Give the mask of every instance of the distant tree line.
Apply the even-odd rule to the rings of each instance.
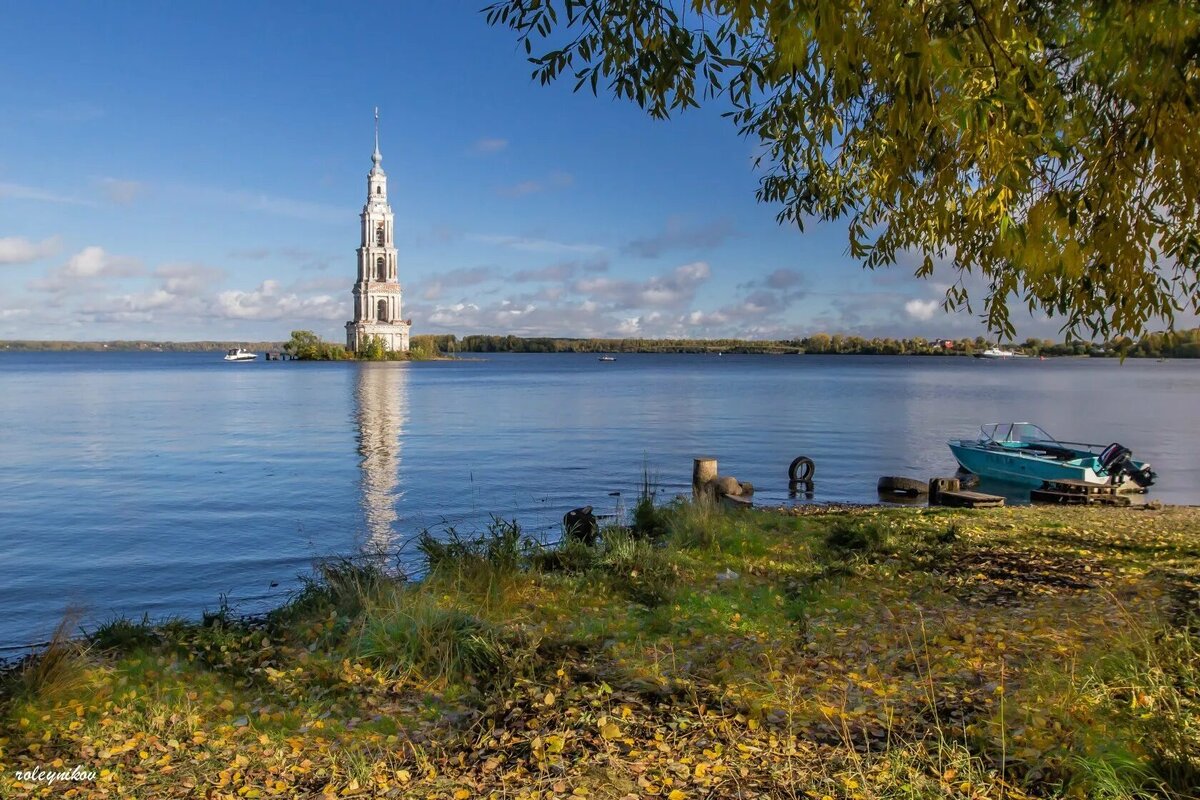
[[[166,352],[204,352],[225,351],[237,348],[253,351],[278,351],[283,347],[283,342],[245,341],[201,341],[181,342],[138,340],[82,341],[49,340],[9,340],[0,342],[0,349],[23,351],[124,351]]]
[[[995,345],[981,336],[973,339],[873,338],[822,333],[791,340],[685,339],[626,338],[622,339],[530,337],[490,335],[470,335],[460,338],[452,334],[411,336],[409,354],[385,352],[379,339],[368,343],[359,353],[351,353],[342,344],[325,342],[312,331],[293,331],[289,342],[165,342],[117,340],[105,342],[83,342],[20,340],[0,341],[0,349],[30,351],[223,351],[237,347],[257,351],[281,350],[303,360],[427,360],[462,353],[706,353],[755,354],[972,355]],[[1150,333],[1138,340],[1125,338],[1099,343],[1081,341],[1061,342],[1030,337],[1014,348],[1030,356],[1081,356],[1104,357],[1200,358],[1200,327],[1183,331]]]
[[[433,337],[440,352],[587,353],[692,353],[902,355],[973,355],[995,345],[981,336],[973,339],[875,338],[818,333],[807,337],[789,340],[685,339],[589,339],[472,335],[459,339],[452,335]],[[1172,333],[1152,333],[1138,341],[1123,339],[1102,343],[1078,341],[1056,343],[1048,339],[1029,338],[1016,349],[1030,356],[1106,356],[1200,358],[1200,328]]]

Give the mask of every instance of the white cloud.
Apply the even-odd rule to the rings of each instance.
[[[66,195],[59,192],[14,183],[0,182],[0,199],[5,198],[85,206],[97,206],[95,202]]]
[[[565,243],[533,237],[506,235],[472,235],[471,239],[488,244],[492,244],[522,251],[544,253],[585,253],[589,254],[603,252],[604,248],[600,245],[583,243]]]
[[[771,289],[784,290],[790,289],[800,286],[804,281],[804,277],[802,273],[797,270],[788,268],[781,268],[775,270],[764,278],[765,285]]]
[[[633,240],[625,244],[622,248],[623,252],[646,258],[655,258],[670,250],[691,250],[715,248],[734,235],[736,230],[728,219],[720,219],[702,224],[689,225],[681,216],[672,216],[667,220],[664,230],[654,235]]]
[[[128,257],[109,254],[101,246],[89,246],[70,257],[66,264],[51,270],[42,278],[31,281],[29,287],[38,291],[61,292],[87,284],[106,279],[131,277],[143,274],[143,268],[138,260]],[[94,287],[89,287],[87,291],[94,291]]]
[[[421,296],[427,300],[439,300],[447,288],[466,288],[484,283],[492,279],[495,273],[494,268],[487,266],[457,269],[438,274],[435,280],[428,282],[421,291]]]
[[[499,138],[489,138],[485,137],[479,139],[474,142],[471,148],[472,152],[479,155],[492,154],[506,149],[509,143],[507,139]]]
[[[132,180],[124,180],[108,177],[99,179],[100,186],[112,202],[119,205],[131,205],[145,188],[143,183]]]
[[[566,188],[574,183],[574,177],[570,173],[555,171],[544,179],[528,180],[501,187],[496,190],[499,194],[509,197],[519,197],[534,193],[556,189]]]
[[[328,223],[344,223],[347,218],[353,219],[355,214],[351,209],[269,195],[264,193],[240,190],[229,190],[211,187],[177,186],[169,188],[171,192],[184,199],[226,207],[231,207],[245,211],[285,217],[306,221]]]
[[[162,290],[174,295],[196,295],[225,278],[226,274],[224,270],[198,264],[182,263],[169,263],[156,268],[153,273],[155,277],[160,279]]]
[[[89,246],[72,256],[62,270],[64,276],[72,278],[88,278],[104,276],[120,277],[138,274],[142,270],[135,259],[108,254],[101,246]]]
[[[914,319],[925,321],[931,320],[935,313],[940,306],[939,302],[935,300],[928,300],[912,299],[905,303],[904,307],[907,314]]]
[[[21,264],[33,262],[52,255],[58,252],[60,245],[59,237],[53,237],[37,242],[21,237],[0,237],[0,264]]]
[[[711,269],[706,262],[698,261],[679,266],[665,275],[654,276],[644,281],[635,281],[605,277],[587,278],[576,281],[571,288],[577,293],[609,301],[617,308],[622,309],[682,306],[691,302],[699,286],[711,276]]]
[[[564,281],[574,277],[582,272],[589,272],[594,273],[608,271],[608,260],[602,256],[589,259],[565,261],[556,263],[537,269],[529,269],[521,270],[509,276],[509,280],[516,282],[553,282]]]
[[[277,280],[266,280],[257,289],[250,291],[232,290],[219,293],[216,297],[211,309],[213,316],[233,319],[252,320],[344,320],[348,313],[347,300],[326,294],[305,297],[294,291],[284,291]]]

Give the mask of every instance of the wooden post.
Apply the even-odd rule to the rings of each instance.
[[[943,492],[956,492],[960,491],[960,481],[955,478],[934,478],[929,481],[928,487],[929,505],[941,505],[941,496]]]
[[[717,459],[709,457],[698,457],[694,459],[692,484],[693,488],[693,500],[697,502],[709,498],[709,493],[707,487],[709,481],[717,477],[718,467]]]

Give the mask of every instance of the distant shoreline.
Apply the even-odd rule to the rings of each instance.
[[[674,341],[662,345],[648,344],[642,347],[627,345],[594,350],[591,340],[579,340],[580,348],[551,350],[521,349],[487,350],[458,348],[442,352],[442,357],[433,360],[454,360],[455,356],[474,356],[468,360],[496,353],[520,354],[631,355],[753,355],[776,356],[815,355],[860,356],[865,355],[943,357],[971,357],[977,353],[973,350],[936,349],[924,350],[881,351],[872,348],[835,351],[810,351],[799,347],[781,348],[772,343],[741,342],[722,349],[715,348],[700,340],[689,342]],[[96,352],[145,353],[223,352],[236,348],[259,352],[283,352],[283,342],[211,341],[187,342],[165,342],[117,340],[102,342],[19,340],[0,341],[0,352],[41,353]],[[1121,354],[1117,351],[1097,351],[1081,353],[1060,353],[1026,354],[1027,359],[1050,358],[1118,358]],[[1134,349],[1126,353],[1126,357],[1180,360],[1191,360],[1194,356],[1181,356],[1146,354]]]
[[[450,357],[462,353],[580,353],[597,355],[671,353],[722,355],[744,354],[765,355],[885,355],[974,356],[996,346],[981,336],[972,338],[868,338],[852,335],[818,333],[805,337],[772,340],[639,338],[531,337],[488,335],[423,334],[412,338],[413,350],[421,350],[427,358],[437,354]],[[290,342],[231,340],[169,341],[135,340],[79,341],[57,340],[0,340],[0,351],[51,352],[213,352],[240,348],[253,351],[286,351],[321,359],[343,348],[340,344],[325,342],[312,331],[294,331]],[[1020,343],[1008,342],[1003,347],[1023,357],[1077,357],[1181,359],[1200,358],[1200,327],[1188,330],[1148,333],[1136,342],[1126,337],[1104,342],[1059,342],[1031,337]]]

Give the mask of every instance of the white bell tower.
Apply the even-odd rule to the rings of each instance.
[[[372,156],[373,166],[368,175],[368,196],[361,215],[360,245],[357,251],[357,278],[353,288],[353,320],[346,324],[348,350],[356,351],[367,345],[373,337],[380,337],[386,350],[408,352],[411,321],[402,320],[402,288],[398,280],[396,249],[394,245],[394,216],[387,197],[387,177],[381,166],[382,158],[379,147],[379,112],[375,108],[375,149]]]

